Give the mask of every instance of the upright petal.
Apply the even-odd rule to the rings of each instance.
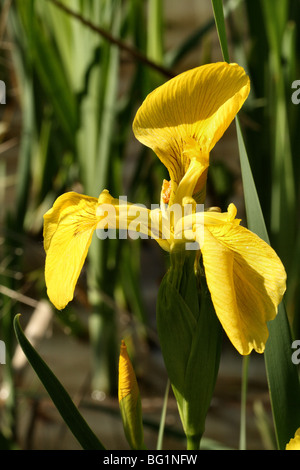
[[[282,299],[286,285],[286,273],[280,260],[272,248],[257,236],[245,228],[232,222],[228,222],[223,224],[205,225],[203,239],[199,241],[201,249],[207,282],[216,312],[223,327],[230,340],[239,352],[244,355],[248,354],[254,349],[261,354],[264,350],[268,335],[267,322],[275,318],[278,306]]]
[[[250,88],[249,79],[243,68],[235,64],[230,64],[219,62],[198,67],[183,73],[165,83],[149,94],[137,112],[133,125],[133,130],[137,139],[145,145],[153,149],[157,155],[168,169],[173,185],[173,192],[186,172],[192,159],[196,159],[204,165],[198,168],[199,178],[208,166],[208,154],[227,129],[249,94]]]
[[[47,290],[49,298],[57,309],[63,309],[73,297],[75,287],[86,257],[97,222],[96,211],[98,199],[78,194],[74,192],[69,192],[59,197],[56,201],[53,206],[44,216],[44,247],[46,252],[45,275]]]

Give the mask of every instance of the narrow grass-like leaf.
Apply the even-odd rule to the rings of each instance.
[[[163,446],[163,440],[165,424],[167,408],[169,392],[170,388],[170,382],[168,378],[167,383],[164,398],[163,405],[160,422],[156,450],[161,450]]]
[[[105,448],[88,425],[74,404],[71,398],[55,375],[40,356],[30,343],[24,334],[20,325],[19,318],[20,314],[14,317],[14,328],[17,339],[21,347],[29,362],[35,371],[37,375],[46,389],[57,409],[65,422],[84,450],[105,450]]]
[[[261,207],[251,169],[245,145],[240,125],[238,117],[236,119],[236,125],[241,169],[242,176],[244,196],[247,219],[247,224],[249,229],[257,234],[261,238],[269,244],[269,238]]]
[[[288,271],[290,263],[293,258],[290,248],[293,244],[295,239],[295,222],[297,218],[296,203],[297,199],[296,192],[296,180],[294,174],[291,138],[292,127],[288,114],[288,109],[291,96],[287,97],[286,90],[291,84],[287,76],[288,69],[284,61],[284,57],[289,64],[290,50],[287,57],[284,56],[284,38],[288,37],[289,28],[286,26],[287,22],[289,2],[285,0],[281,1],[276,0],[272,2],[262,2],[262,8],[269,49],[269,63],[268,70],[270,87],[266,92],[270,95],[268,104],[270,120],[270,146],[272,158],[272,187],[270,212],[271,216],[270,225],[272,241]]]
[[[151,0],[148,4],[148,28],[147,51],[147,56],[152,59],[156,61],[157,63],[161,63],[163,59],[163,9],[162,0]]]
[[[293,364],[291,356],[292,356],[292,339],[284,303],[280,303],[277,316],[269,325],[269,330],[270,336],[266,345],[265,358],[266,368],[275,428],[277,443],[279,450],[284,450],[286,445],[293,436],[300,424],[300,393],[299,378],[297,370],[297,366]]]
[[[225,24],[224,17],[223,4],[222,0],[212,0],[212,4],[215,20],[217,30],[220,44],[224,60],[227,62],[230,62],[229,57],[228,47],[227,40]]]
[[[163,30],[163,2],[160,0],[152,0],[148,2],[147,35],[147,57],[159,64],[162,64],[163,60],[164,51]],[[145,77],[149,82],[149,88],[152,89],[160,85],[164,81],[164,77],[160,76],[162,75],[156,71],[149,69]]]

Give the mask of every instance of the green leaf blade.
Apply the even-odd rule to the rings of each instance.
[[[212,5],[216,24],[219,40],[224,60],[229,63],[230,62],[229,57],[228,47],[227,40],[225,24],[223,7],[223,3],[222,0],[212,0]]]
[[[35,350],[24,334],[20,325],[19,319],[20,315],[16,315],[14,319],[14,328],[17,339],[21,347],[29,362],[35,371],[40,380],[46,389],[57,409],[67,425],[84,450],[105,450],[105,448],[90,428],[76,407],[68,394],[62,385],[44,361]]]

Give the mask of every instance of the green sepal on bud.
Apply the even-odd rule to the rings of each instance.
[[[198,449],[205,427],[206,418],[214,390],[219,367],[222,335],[222,328],[214,310],[204,276],[199,270],[199,261],[192,253],[183,257],[173,257],[170,268],[163,280],[160,287],[157,303],[157,326],[163,357],[167,371],[177,403],[184,431],[187,437],[187,449]]]

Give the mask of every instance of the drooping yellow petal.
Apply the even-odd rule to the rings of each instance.
[[[53,206],[44,216],[44,247],[46,252],[45,275],[45,279],[49,298],[57,309],[63,309],[69,301],[73,299],[74,290],[88,251],[97,222],[96,211],[98,199],[86,196],[73,192],[69,192],[64,194],[57,199]]]
[[[294,438],[292,438],[286,446],[286,450],[300,450],[300,428],[298,428],[295,434]]]
[[[250,353],[254,349],[261,354],[264,350],[268,335],[267,322],[275,318],[278,306],[282,299],[286,286],[286,275],[283,265],[273,249],[256,235],[245,228],[229,221],[224,223],[204,225],[203,239],[199,241],[201,249],[207,282],[215,309],[221,323],[227,335],[239,353],[245,355]],[[214,219],[219,215],[215,213]]]
[[[219,62],[198,67],[183,73],[165,83],[149,94],[139,109],[133,123],[133,130],[137,139],[154,151],[168,169],[172,183],[173,194],[189,167],[191,161],[195,159],[199,162],[198,171],[193,173],[193,183],[195,188],[199,179],[208,166],[208,157],[209,153],[228,127],[246,99],[250,90],[249,78],[245,73],[244,69],[236,64],[228,64],[224,62]],[[193,196],[186,193],[185,196]]]

